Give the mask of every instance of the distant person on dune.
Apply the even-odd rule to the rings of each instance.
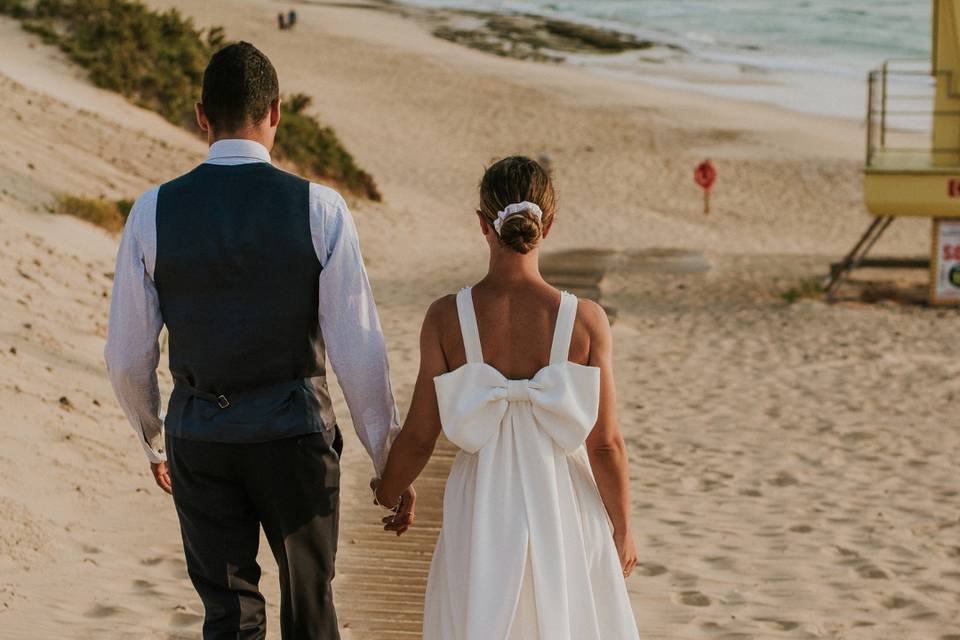
[[[295,25],[297,21],[298,16],[296,10],[290,10],[288,14],[287,22],[288,28],[292,29]]]
[[[206,67],[196,117],[210,144],[208,158],[190,172],[139,196],[130,212],[117,258],[105,356],[113,388],[145,451],[156,483],[173,497],[180,524],[188,573],[205,607],[204,640],[265,638],[265,601],[259,589],[258,545],[262,526],[279,567],[281,635],[288,640],[338,640],[339,634],[331,587],[338,536],[341,437],[326,380],[327,355],[335,371],[360,440],[381,475],[391,435],[399,429],[382,330],[360,251],[356,228],[344,199],[336,191],[275,168],[270,157],[281,115],[278,77],[266,55],[244,41],[218,50]],[[159,336],[164,325],[168,329],[169,368],[175,381],[164,421],[160,419],[161,397],[158,386]],[[405,492],[392,530],[403,532],[413,520],[414,492]]]
[[[284,13],[280,12],[277,16],[278,27],[280,30],[284,30],[288,27],[286,19]]]

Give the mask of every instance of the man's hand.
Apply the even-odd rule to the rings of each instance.
[[[150,463],[151,471],[157,485],[165,492],[172,495],[172,485],[167,462],[162,462],[158,463]]]

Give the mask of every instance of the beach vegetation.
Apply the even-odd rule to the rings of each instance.
[[[90,223],[101,227],[111,232],[118,232],[122,230],[134,202],[128,199],[110,200],[103,197],[92,198],[94,197],[68,195],[64,194],[58,197],[55,212],[73,216]]]
[[[229,42],[222,28],[199,29],[176,9],[158,12],[135,0],[0,0],[0,12],[18,18],[24,29],[37,34],[47,43],[58,46],[75,62],[87,70],[91,81],[99,87],[118,92],[137,105],[155,111],[172,123],[199,133],[194,116],[194,104],[201,94],[203,74],[210,56]],[[306,112],[310,98],[299,94],[287,100],[278,133],[274,155],[309,178],[328,182],[357,196],[380,200],[380,194],[371,176],[360,168],[332,129]]]
[[[349,185],[352,191],[371,200],[380,201],[382,197],[372,177],[357,165],[352,156],[347,152],[332,128],[323,126],[306,112],[311,103],[311,98],[299,92],[281,101],[281,125],[278,129],[275,144],[274,153],[280,161],[286,161],[311,174],[324,176],[336,184]]]
[[[824,293],[824,285],[821,278],[809,278],[802,281],[797,285],[785,291],[781,294],[781,298],[786,302],[791,304],[804,299],[819,299]]]

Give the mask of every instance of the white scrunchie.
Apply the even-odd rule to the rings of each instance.
[[[510,217],[524,213],[528,213],[541,222],[543,214],[538,204],[525,201],[523,202],[510,204],[503,210],[498,213],[498,218],[494,221],[493,225],[498,235],[500,235],[502,226],[506,220]]]

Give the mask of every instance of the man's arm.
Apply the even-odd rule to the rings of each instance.
[[[162,422],[159,415],[161,403],[156,371],[160,355],[158,339],[163,324],[160,312],[158,296],[151,275],[156,252],[155,233],[156,190],[150,190],[137,199],[131,211],[123,233],[116,263],[109,320],[108,337],[104,354],[112,386],[123,410],[138,436],[148,459],[154,467],[154,475],[162,486],[157,468],[165,461],[162,436]]]
[[[356,229],[347,205],[340,196],[326,187],[310,184],[311,229],[314,242],[322,267],[319,283],[319,321],[329,359],[345,396],[358,437],[372,459],[377,477],[382,473],[390,441],[399,429],[399,419],[389,378],[389,367],[383,334],[360,250]]]

